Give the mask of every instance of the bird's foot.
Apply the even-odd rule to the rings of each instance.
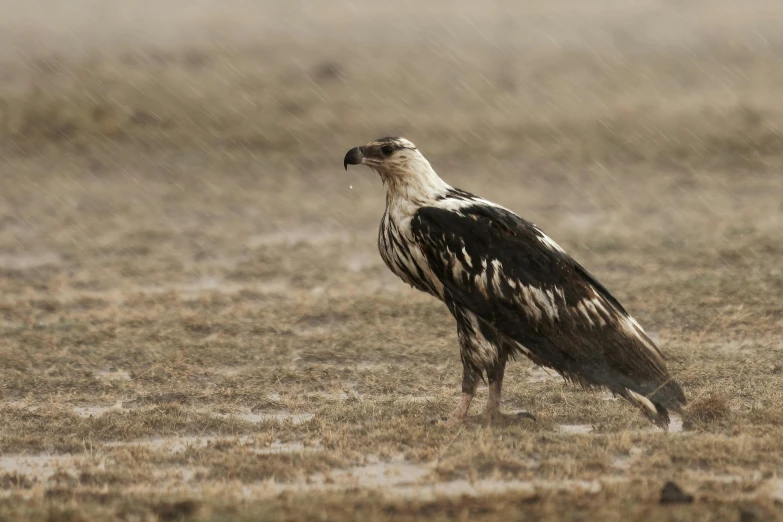
[[[446,421],[450,425],[457,425],[463,423],[468,417],[468,411],[473,397],[473,393],[467,393],[463,392],[461,399],[457,406],[454,410],[451,415]]]
[[[482,423],[489,426],[492,425],[502,425],[515,424],[527,419],[536,422],[537,420],[533,414],[524,411],[512,414],[504,414],[497,410],[485,410],[481,416]]]

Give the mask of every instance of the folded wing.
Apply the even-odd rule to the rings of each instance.
[[[434,274],[443,284],[446,298],[471,311],[511,340],[521,345],[537,363],[553,368],[567,378],[588,386],[604,386],[642,407],[651,418],[660,424],[668,424],[667,408],[678,410],[685,404],[684,393],[668,373],[661,353],[639,325],[601,284],[534,225],[503,208],[479,203],[454,210],[426,206],[418,210],[412,221],[414,239],[423,251]]]

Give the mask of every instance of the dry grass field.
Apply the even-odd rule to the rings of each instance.
[[[721,520],[746,522],[783,519],[783,37],[783,9],[770,2],[569,0],[531,5],[428,2],[140,2],[139,6],[80,0],[80,4],[7,2],[0,9],[0,509],[0,520],[204,520],[477,520]],[[341,170],[347,149],[387,134],[413,139],[446,181],[507,206],[540,226],[610,288],[662,347],[692,403],[667,433],[651,426],[635,409],[605,393],[586,393],[523,359],[508,368],[503,409],[534,413],[538,420],[488,427],[477,420],[454,426],[437,421],[458,401],[461,372],[454,323],[444,306],[404,285],[388,272],[374,246],[385,199],[379,179],[368,169]],[[660,504],[661,490],[671,480],[694,498],[691,503]],[[483,388],[471,412],[476,416],[487,395]]]

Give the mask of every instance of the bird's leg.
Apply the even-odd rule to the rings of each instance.
[[[488,390],[489,389],[488,399],[483,416],[486,423],[490,424],[494,422],[510,422],[517,421],[521,418],[529,418],[535,421],[535,416],[527,412],[523,412],[516,415],[505,415],[500,412],[500,407],[502,388],[505,368],[507,361],[507,354],[501,353],[496,364],[487,371]]]
[[[455,409],[452,414],[451,419],[457,421],[465,419],[467,416],[468,411],[474,395],[471,393],[462,392],[460,401]]]
[[[463,371],[462,394],[460,401],[451,416],[452,421],[459,421],[466,418],[470,405],[475,393],[477,382],[477,376],[475,372],[466,365],[463,365]]]
[[[497,362],[494,366],[487,370],[487,378],[489,391],[487,404],[485,410],[485,416],[489,419],[500,417],[500,407],[503,379],[507,358],[505,354],[500,354]]]

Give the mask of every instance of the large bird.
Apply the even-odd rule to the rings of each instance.
[[[668,410],[680,411],[687,401],[682,390],[667,371],[661,351],[607,289],[535,225],[499,205],[444,183],[413,143],[403,138],[387,137],[347,151],[343,165],[366,165],[379,174],[386,188],[386,208],[379,230],[379,251],[385,263],[404,282],[443,301],[456,320],[463,369],[462,396],[452,418],[465,419],[479,380],[486,380],[490,392],[484,415],[490,420],[503,417],[499,410],[504,371],[507,361],[520,352],[539,365],[553,369],[569,380],[588,388],[604,387],[640,408],[651,421],[665,429],[669,423]]]

